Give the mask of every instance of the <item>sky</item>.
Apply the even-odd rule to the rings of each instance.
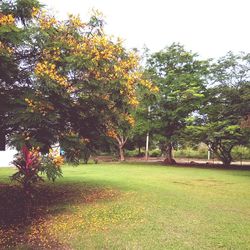
[[[174,42],[178,42],[184,45],[186,49],[199,54],[201,58],[217,58],[224,55],[229,51],[237,52],[241,51],[250,52],[250,34],[249,30],[250,20],[249,16],[250,4],[250,0],[143,0],[128,0],[124,1],[114,0],[42,0],[41,2],[47,5],[47,8],[53,11],[58,18],[66,18],[68,13],[75,14],[79,14],[83,21],[87,21],[91,11],[94,8],[99,10],[104,14],[106,23],[105,29],[106,33],[123,39],[126,47],[141,49],[146,46],[152,52],[158,51],[170,45]]]

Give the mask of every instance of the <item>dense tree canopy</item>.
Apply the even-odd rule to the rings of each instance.
[[[0,16],[0,71],[1,75],[0,82],[0,132],[1,139],[6,138],[8,143],[17,147],[21,152],[13,163],[19,171],[13,175],[13,179],[23,184],[24,189],[31,189],[31,185],[40,180],[40,173],[46,173],[48,178],[53,180],[61,175],[60,165],[64,162],[51,152],[52,145],[59,142],[66,148],[71,158],[76,159],[83,156],[86,160],[89,156],[89,150],[96,146],[101,135],[108,135],[115,130],[121,130],[120,125],[127,129],[134,123],[129,111],[138,104],[136,91],[138,84],[152,90],[156,90],[152,84],[144,78],[139,66],[139,58],[135,52],[126,50],[119,39],[115,40],[105,34],[103,28],[103,19],[99,12],[94,13],[90,20],[84,23],[76,16],[69,15],[68,19],[59,21],[51,14],[45,11],[37,0],[19,0],[15,1],[2,1]]]
[[[194,120],[195,126],[189,126],[187,132],[191,135],[191,139],[195,141],[195,139],[199,142],[204,142],[208,145],[218,158],[222,161],[224,165],[229,165],[232,160],[231,152],[234,146],[239,145],[245,145],[249,143],[250,132],[248,127],[241,126],[242,121],[246,116],[247,118],[250,111],[250,84],[249,71],[250,73],[249,55],[244,53],[236,55],[230,53],[213,64],[210,76],[211,84],[207,91],[206,101],[203,107],[199,111],[199,113]]]
[[[172,162],[172,147],[179,135],[181,131],[186,125],[186,119],[193,111],[198,110],[205,95],[205,77],[207,70],[208,62],[197,59],[197,55],[191,52],[186,51],[183,46],[176,44],[172,44],[172,45],[159,52],[152,54],[148,60],[148,72],[151,76],[153,82],[160,89],[155,102],[150,105],[153,132],[159,135],[160,145],[166,153],[168,163]]]
[[[9,91],[7,86],[18,93],[12,100],[15,107],[9,110],[3,110],[2,127],[6,127],[9,140],[15,144],[24,142],[28,146],[40,146],[45,153],[51,145],[72,132],[77,134],[84,139],[93,140],[101,134],[110,131],[109,125],[114,124],[118,119],[131,124],[131,120],[128,109],[137,105],[136,86],[140,84],[153,90],[152,84],[148,81],[143,79],[142,74],[139,69],[138,56],[132,51],[126,51],[120,40],[115,41],[106,35],[103,30],[103,21],[100,13],[95,13],[87,23],[83,23],[78,17],[70,15],[67,20],[59,21],[53,16],[41,9],[36,1],[16,1],[15,4],[11,2],[4,2],[2,7],[5,11],[2,15],[2,19],[7,21],[1,28],[2,32],[0,37],[2,46],[8,46],[10,53],[6,57],[3,67],[14,69],[18,72],[6,73],[6,78],[1,79],[1,87],[5,92]],[[15,16],[17,6],[24,8],[16,12],[24,13],[29,7],[30,15],[19,17]],[[11,93],[7,94],[1,91],[3,95],[3,100],[9,108]],[[26,34],[19,42],[10,40],[19,32]],[[18,58],[21,52],[24,57],[18,61],[14,60],[15,65],[8,66],[12,57]],[[10,38],[6,41],[6,29]],[[18,23],[20,18],[22,24]],[[16,79],[12,79],[13,74]],[[7,76],[11,75],[10,80]]]

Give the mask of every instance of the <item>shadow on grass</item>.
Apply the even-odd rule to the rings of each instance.
[[[100,200],[108,200],[116,198],[120,194],[116,191],[107,189],[96,188],[77,184],[66,184],[54,185],[44,184],[39,186],[34,190],[34,194],[31,199],[27,200],[20,186],[14,185],[0,184],[0,249],[4,249],[9,248],[14,249],[18,247],[17,249],[71,249],[68,247],[61,244],[58,240],[49,238],[46,239],[46,243],[45,247],[39,238],[30,240],[29,237],[32,232],[30,232],[31,225],[38,224],[39,222],[71,210],[70,207],[81,203],[82,205]]]

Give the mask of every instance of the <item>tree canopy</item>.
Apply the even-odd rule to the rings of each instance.
[[[172,147],[186,124],[186,119],[190,114],[196,110],[198,110],[205,95],[206,74],[208,65],[208,61],[202,61],[198,59],[196,54],[185,50],[183,46],[179,44],[172,44],[172,45],[159,52],[153,54],[148,58],[147,68],[153,82],[159,89],[156,99],[150,106],[150,114],[152,121],[152,130],[159,136],[160,146],[165,150],[167,158],[167,162],[172,163]]]
[[[249,55],[243,53],[236,55],[230,52],[225,57],[221,58],[211,66],[210,77],[210,87],[207,89],[206,100],[198,115],[193,119],[194,125],[188,127],[187,132],[191,135],[191,139],[205,142],[212,150],[218,158],[222,161],[224,165],[229,165],[232,160],[231,152],[234,146],[239,145],[246,145],[249,141],[249,128],[246,126],[241,126],[242,121],[246,116],[247,118],[250,111],[249,94],[250,86],[249,69]]]
[[[123,47],[122,42],[111,38],[104,33],[102,15],[96,11],[88,22],[82,22],[79,17],[71,15],[67,20],[60,21],[40,7],[37,1],[19,1],[4,1],[2,5],[3,12],[2,17],[2,23],[0,37],[2,46],[8,46],[9,52],[5,55],[4,67],[17,70],[14,72],[5,72],[6,77],[1,79],[2,101],[7,109],[1,112],[3,117],[1,127],[5,128],[10,142],[16,145],[25,143],[28,147],[35,146],[40,146],[43,151],[47,152],[51,145],[72,132],[89,141],[96,139],[101,134],[110,131],[109,125],[118,120],[130,123],[131,119],[127,109],[137,106],[136,86],[140,84],[150,89],[154,88],[150,82],[144,79],[139,67],[139,59],[134,51],[128,51]],[[16,16],[16,13],[26,13],[29,6],[29,14],[22,16]],[[13,38],[22,34],[22,39],[18,40]],[[13,65],[9,65],[13,60]],[[20,58],[17,62],[16,58]]]

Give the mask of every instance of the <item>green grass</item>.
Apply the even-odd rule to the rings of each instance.
[[[41,215],[32,219],[24,226],[19,222],[18,226],[10,226],[6,229],[0,229],[0,245],[2,235],[2,246],[13,245],[16,236],[16,249],[39,249],[38,245],[46,249],[177,249],[250,249],[250,171],[167,167],[157,165],[135,164],[92,164],[75,167],[67,166],[63,167],[64,177],[54,184],[44,184],[39,195],[45,196],[44,201],[38,204],[36,212]],[[9,182],[8,177],[14,170],[5,168],[0,170],[0,185]]]

